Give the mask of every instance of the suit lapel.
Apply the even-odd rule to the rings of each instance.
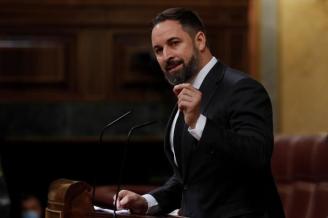
[[[201,114],[204,114],[206,111],[211,99],[217,88],[219,83],[222,79],[224,74],[225,68],[222,64],[218,62],[213,67],[205,78],[199,90],[202,92],[202,96],[201,107],[200,112],[201,110]]]
[[[223,77],[224,73],[224,65],[218,62],[213,67],[205,78],[199,90],[202,92],[201,109],[200,107],[201,114],[205,115],[206,113],[207,108],[212,98],[214,93],[215,93],[219,83]],[[198,141],[188,132],[188,128],[185,124],[182,139],[182,146],[183,144],[182,153],[182,167],[183,167],[182,171],[183,181],[185,181],[188,177],[187,172],[189,172],[189,170],[188,170],[191,157],[191,154],[192,148],[196,146]]]

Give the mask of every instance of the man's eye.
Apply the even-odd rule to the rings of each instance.
[[[154,53],[155,51],[155,54],[159,54],[163,52],[161,51],[164,49],[155,49]]]
[[[171,44],[174,46],[178,45],[179,41],[173,41]]]

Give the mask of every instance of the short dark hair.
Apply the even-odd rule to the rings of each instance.
[[[158,24],[167,20],[171,20],[178,21],[182,26],[189,34],[194,35],[198,32],[200,31],[205,33],[206,35],[205,28],[205,27],[201,19],[196,12],[186,8],[170,8],[165,10],[160,13],[154,18],[152,23],[154,28],[157,24]]]

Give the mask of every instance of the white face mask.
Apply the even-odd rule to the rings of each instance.
[[[22,214],[22,218],[40,218],[38,213],[32,210],[27,210],[28,211],[24,211]]]

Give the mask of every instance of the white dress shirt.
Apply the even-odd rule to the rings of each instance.
[[[217,58],[213,57],[212,58],[200,71],[197,75],[195,79],[191,82],[194,88],[199,89],[203,81],[209,72],[217,62]],[[196,122],[195,128],[188,127],[188,131],[195,139],[200,140],[201,137],[205,126],[206,124],[206,117],[202,114],[201,113]],[[174,150],[174,143],[173,145],[174,139],[174,131],[177,119],[179,114],[179,110],[178,110],[173,120],[170,131],[170,146],[173,153],[174,159],[175,164],[177,165],[177,162]],[[149,194],[142,195],[146,200],[148,204],[148,209],[147,214],[152,213],[153,209],[157,209],[156,208],[158,204],[157,200],[151,195]]]

